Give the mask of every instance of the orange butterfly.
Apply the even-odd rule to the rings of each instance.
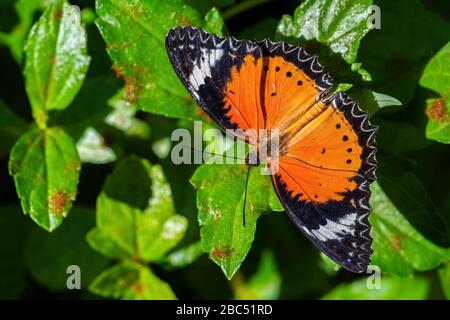
[[[374,172],[377,165],[375,139],[377,128],[369,123],[367,114],[343,93],[329,95],[334,81],[318,62],[317,56],[306,53],[303,47],[290,45],[283,42],[237,40],[231,37],[220,37],[192,27],[177,27],[169,31],[166,40],[166,46],[170,60],[178,76],[195,100],[212,120],[223,129],[238,129],[255,133],[240,138],[258,147],[263,142],[257,132],[261,129],[279,132],[279,150],[273,157],[262,159],[270,169],[276,159],[277,169],[271,177],[274,188],[289,217],[302,232],[321,250],[330,258],[348,270],[355,272],[365,272],[370,261],[372,240],[368,218],[371,209],[368,202],[370,195],[369,184],[375,180]]]

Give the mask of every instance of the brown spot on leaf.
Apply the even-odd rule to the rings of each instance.
[[[108,43],[106,47],[107,49],[108,50],[113,51],[117,51],[119,48],[117,44],[113,43],[109,43],[109,45]]]
[[[193,98],[189,95],[185,95],[181,97],[183,98],[182,99],[187,103],[195,103]]]
[[[78,160],[77,159],[73,159],[69,161],[68,162],[66,166],[66,170],[71,172],[72,171],[76,171],[76,172],[80,171],[80,164]]]
[[[389,239],[390,243],[394,250],[398,252],[399,251],[402,249],[401,241],[402,239],[402,235],[398,233],[394,235]]]
[[[445,106],[445,102],[443,98],[441,98],[433,101],[433,103],[429,106],[428,106],[426,110],[426,114],[428,118],[439,122],[448,122],[450,121],[450,117],[448,112]]]
[[[105,147],[111,147],[113,145],[114,141],[114,137],[113,135],[109,133],[105,133],[102,138],[101,141],[101,145]]]
[[[193,23],[193,21],[188,17],[184,15],[183,16],[182,15],[178,21],[178,25],[183,26],[191,26]]]
[[[144,11],[142,7],[133,7],[131,10],[131,15],[132,13],[133,17],[138,18],[144,13]]]
[[[217,248],[212,251],[213,258],[214,257],[219,259],[223,259],[230,255],[234,249],[232,248],[227,248],[219,249],[221,248]]]
[[[136,102],[140,87],[140,83],[138,79],[139,67],[138,65],[134,65],[134,70],[133,75],[127,75],[122,67],[113,64],[112,69],[116,74],[116,76],[121,78],[124,79],[126,92],[126,97],[125,97],[130,103],[134,103]]]
[[[132,289],[135,295],[137,296],[141,296],[143,292],[143,288],[142,284],[138,283],[135,283],[132,287]]]
[[[50,197],[50,205],[53,210],[55,214],[60,215],[63,213],[66,206],[70,198],[67,192],[63,191],[59,191],[55,193]]]
[[[54,15],[54,19],[58,21],[62,19],[63,15],[63,9],[61,8],[57,8],[59,9],[55,10]]]
[[[221,216],[220,212],[214,211],[213,214],[213,219],[216,220],[217,220],[221,218]]]
[[[249,207],[250,211],[249,209],[250,212],[249,213],[255,212],[254,211],[254,202],[250,200],[249,203]]]
[[[123,276],[119,281],[118,287],[122,290],[132,287],[132,289],[137,282],[139,280],[137,275],[134,273],[130,273],[130,274]]]

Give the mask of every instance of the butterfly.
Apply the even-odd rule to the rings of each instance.
[[[368,218],[371,208],[369,204],[370,193],[369,184],[375,180],[375,170],[377,166],[375,136],[378,128],[369,123],[368,115],[344,93],[331,94],[333,80],[320,64],[317,56],[308,54],[304,47],[291,45],[285,42],[238,40],[232,37],[220,37],[193,27],[175,27],[169,31],[166,37],[166,47],[169,59],[178,77],[201,108],[221,129],[242,129],[243,131],[265,129],[279,132],[279,151],[275,156],[278,168],[271,176],[273,187],[289,218],[324,254],[349,271],[360,273],[366,270],[372,255],[370,228]],[[257,146],[262,142],[256,133],[252,136],[237,137]],[[273,157],[266,162],[269,167],[275,162]]]

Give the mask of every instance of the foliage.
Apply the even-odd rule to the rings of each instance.
[[[262,255],[258,268],[255,274],[245,283],[241,277],[235,277],[232,284],[234,293],[236,299],[244,299],[242,300],[254,299],[265,300],[278,299],[279,297],[281,285],[281,277],[278,271],[275,258],[272,252],[266,250]]]
[[[157,262],[163,259],[166,255],[182,238],[186,230],[188,222],[183,216],[175,214],[169,186],[160,167],[151,165],[148,161],[131,156],[122,160],[116,168],[112,175],[107,178],[105,185],[97,201],[97,227],[88,232],[87,239],[92,248],[106,256],[115,259],[122,260],[122,262],[102,272],[89,287],[91,291],[102,296],[130,299],[168,299],[176,297],[168,284],[157,278],[144,264],[150,262]],[[140,194],[132,191],[138,188],[143,190]],[[138,179],[129,179],[130,175]]]
[[[450,135],[450,76],[448,73],[448,67],[450,64],[450,42],[448,42],[430,61],[427,65],[420,80],[420,84],[424,87],[433,90],[438,93],[439,97],[429,100],[427,110],[428,122],[426,130],[426,134],[427,138],[439,141],[443,143],[450,143],[449,137]]]
[[[381,280],[379,291],[376,288],[368,289],[367,283],[365,279],[361,279],[347,284],[342,284],[335,288],[330,292],[321,298],[327,300],[420,300],[425,299],[429,290],[429,281],[424,278],[408,278],[386,277]]]
[[[449,298],[450,270],[450,206],[448,152],[450,137],[450,55],[448,5],[416,0],[316,0],[272,2],[261,1],[133,0],[64,1],[14,0],[0,3],[0,59],[5,70],[0,77],[0,272],[0,299],[49,297],[139,299],[210,298],[261,299],[298,298],[347,299],[412,299]],[[200,111],[175,74],[166,54],[164,39],[169,28],[179,25],[193,25],[217,34],[260,39],[268,37],[304,45],[307,51],[314,52],[336,81],[335,91],[345,91],[371,115],[371,121],[379,126],[377,182],[371,185],[373,264],[381,269],[381,290],[368,288],[369,275],[350,276],[312,246],[283,213],[268,176],[259,174],[260,167],[251,169],[245,198],[247,166],[210,164],[177,166],[170,161],[171,133],[179,127],[194,132],[193,120],[201,120],[207,128],[216,128]],[[81,290],[67,290],[67,268],[73,264],[81,267]],[[371,5],[380,6],[381,30],[368,22],[376,12]]]
[[[221,267],[227,278],[231,279],[238,269],[251,247],[256,229],[257,220],[262,213],[280,209],[268,176],[261,175],[256,168],[250,174],[248,182],[248,196],[245,200],[245,184],[247,167],[240,165],[228,165],[224,168],[218,164],[203,165],[194,173],[191,182],[197,190],[197,204],[199,212],[199,223],[201,227],[201,235],[203,251],[209,254],[210,258]],[[245,210],[245,227],[243,223],[244,201],[248,201],[248,210]],[[223,194],[228,185],[237,186],[225,194]],[[216,177],[218,170],[222,171],[221,180],[217,182]]]

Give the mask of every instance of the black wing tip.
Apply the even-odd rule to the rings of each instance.
[[[169,30],[166,36],[166,48],[169,49],[171,48],[171,42],[179,40],[183,41],[186,36],[192,41],[198,38],[200,42],[204,44],[208,43],[212,45],[220,45],[226,42],[227,40],[227,44],[232,50],[236,50],[240,48],[242,44],[250,45],[250,47],[256,44],[256,42],[248,40],[241,40],[231,36],[226,37],[217,35],[206,31],[201,28],[198,28],[194,26],[176,26]]]

